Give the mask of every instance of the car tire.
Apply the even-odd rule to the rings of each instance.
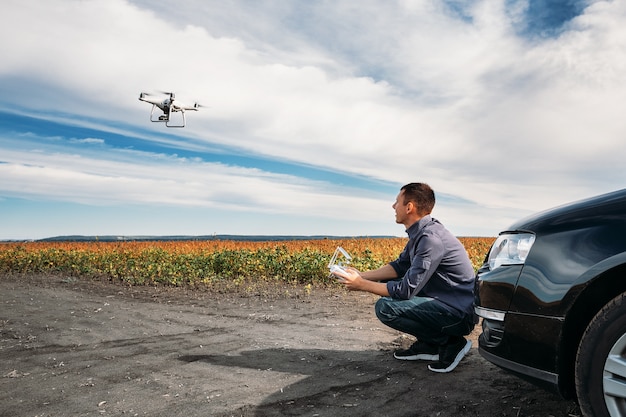
[[[575,379],[576,391],[581,411],[584,416],[602,417],[606,416],[617,417],[626,417],[626,293],[622,293],[604,306],[591,321],[584,333],[578,348],[575,366]]]

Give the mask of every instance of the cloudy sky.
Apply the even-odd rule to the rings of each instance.
[[[181,235],[240,234],[289,235],[404,235],[403,227],[395,223],[391,206],[400,187],[407,182],[427,182],[435,189],[438,200],[433,215],[458,236],[493,236],[521,217],[561,204],[625,187],[626,125],[626,1],[566,0],[189,0],[185,1],[125,0],[9,0],[3,2],[0,55],[0,239],[33,239],[61,235]],[[198,112],[186,112],[187,127],[178,129],[150,121],[151,105],[138,100],[140,92],[155,93],[172,90],[179,101],[204,105]]]

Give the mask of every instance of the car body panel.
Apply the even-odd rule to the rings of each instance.
[[[505,268],[499,268],[485,277],[481,271],[488,271],[488,267],[484,267],[479,270],[478,275],[484,277],[485,279],[477,281],[478,289],[476,293],[480,300],[476,304],[484,306],[494,310],[508,311],[512,299],[515,292],[518,279],[522,269],[522,265],[515,265]]]

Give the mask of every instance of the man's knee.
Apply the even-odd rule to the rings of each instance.
[[[392,314],[392,310],[389,305],[390,303],[390,298],[386,297],[382,297],[377,300],[375,306],[375,313],[379,320],[384,323],[388,322],[393,319],[394,315]]]
[[[452,337],[465,336],[471,333],[475,326],[474,322],[473,317],[468,317],[470,318],[465,318],[456,323],[452,325],[443,327],[442,331],[445,334]]]

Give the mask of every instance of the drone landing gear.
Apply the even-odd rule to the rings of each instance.
[[[154,115],[155,110],[158,106],[154,103],[150,116],[150,120],[153,122],[165,122],[167,127],[176,127],[180,128],[185,127],[185,116],[184,111],[180,111],[182,117],[176,117],[174,121],[170,120],[170,116],[173,112],[170,107],[170,111],[159,116]]]

